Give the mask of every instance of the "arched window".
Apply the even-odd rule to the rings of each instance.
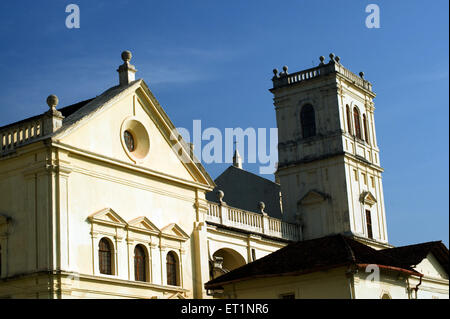
[[[138,245],[135,247],[134,254],[134,258],[135,280],[137,281],[147,281],[146,270],[147,261],[145,249],[142,245]]]
[[[316,135],[315,114],[315,112],[313,106],[309,104],[303,106],[300,116],[301,118],[302,134],[303,138],[311,137]]]
[[[166,259],[167,279],[167,284],[170,285],[177,286],[178,284],[178,278],[177,273],[178,269],[177,256],[176,258],[174,251],[173,253],[172,251],[167,254]]]
[[[351,123],[351,116],[350,109],[348,105],[346,105],[346,115],[347,121],[348,133],[351,134],[352,134]]]
[[[387,293],[383,293],[382,297],[380,298],[383,299],[391,299],[391,296]]]
[[[103,274],[112,275],[113,273],[112,262],[113,252],[113,248],[111,243],[108,239],[104,238],[102,238],[99,243],[99,263],[100,273]]]
[[[365,141],[370,144],[369,141],[369,137],[368,133],[369,135],[368,128],[367,119],[365,114],[363,114],[363,123],[364,133]]]
[[[353,111],[354,121],[355,136],[360,139],[362,139],[361,132],[360,119],[360,115],[358,109],[355,107]]]

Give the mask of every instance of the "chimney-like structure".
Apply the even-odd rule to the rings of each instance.
[[[132,57],[132,55],[130,51],[123,51],[121,55],[122,59],[125,62],[121,65],[120,65],[117,71],[119,74],[119,82],[120,86],[127,85],[132,82],[135,81],[135,74],[137,70],[136,70],[134,66],[129,63]]]

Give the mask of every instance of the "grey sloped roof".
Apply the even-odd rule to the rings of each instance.
[[[421,276],[421,274],[409,266],[404,265],[402,261],[390,256],[383,251],[376,250],[348,236],[337,234],[310,240],[302,241],[290,244],[266,256],[227,273],[210,281],[205,284],[205,289],[212,289],[220,287],[224,284],[258,278],[299,275],[312,272],[339,267],[352,265],[361,267],[370,264],[385,266],[384,268],[408,273],[412,275]]]
[[[70,105],[60,108],[58,108],[58,112],[59,110],[65,118],[69,116],[77,111],[85,105],[92,101],[94,98],[78,102],[74,104]],[[5,125],[1,127],[0,126],[0,130],[6,129],[10,127],[11,127],[35,120],[36,120],[42,117],[42,113],[38,115],[30,117],[11,123]]]
[[[280,199],[280,185],[269,180],[261,177],[252,173],[236,167],[230,166],[214,181],[217,185],[213,191],[206,194],[206,199],[215,202],[219,202],[218,197],[218,190],[222,190],[224,194],[223,200],[230,206],[253,212],[258,212],[258,206],[259,202],[265,202],[265,212],[270,216],[276,218],[282,218],[282,213]]]

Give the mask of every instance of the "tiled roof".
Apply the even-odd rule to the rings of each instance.
[[[257,278],[292,275],[296,275],[349,265],[359,266],[370,264],[374,264],[420,276],[415,270],[396,259],[378,250],[376,250],[349,237],[339,234],[310,240],[293,243],[269,255],[243,266],[212,280],[205,284],[205,289],[213,289],[227,283]]]
[[[413,267],[419,264],[430,252],[435,256],[439,263],[443,266],[447,273],[449,272],[449,251],[447,247],[440,241],[432,241],[434,242],[429,242],[410,245],[386,249],[383,250],[384,253],[402,262],[403,265]]]

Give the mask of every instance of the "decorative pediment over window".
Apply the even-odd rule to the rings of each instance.
[[[117,226],[121,227],[125,227],[128,223],[113,210],[110,208],[106,208],[102,210],[93,214],[88,217],[88,220],[94,223],[103,224],[117,227]]]
[[[317,204],[322,202],[331,198],[330,195],[321,192],[316,190],[310,190],[307,194],[302,197],[298,202],[299,205],[306,205]]]
[[[366,204],[370,206],[371,206],[378,202],[371,192],[367,191],[368,192],[363,192],[360,196],[360,201],[364,204]]]
[[[173,294],[166,299],[187,299],[180,293],[175,293]]]
[[[160,231],[147,217],[143,216],[136,218],[128,222],[129,228],[136,231],[141,231],[146,233],[150,233],[155,235],[159,235]]]
[[[166,237],[182,241],[186,241],[189,237],[177,224],[173,223],[168,225],[161,229],[161,236]]]

